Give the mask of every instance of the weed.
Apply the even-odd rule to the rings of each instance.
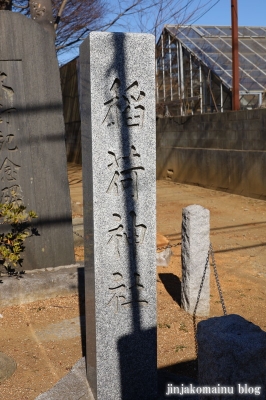
[[[18,275],[18,273],[14,267],[21,266],[22,261],[21,254],[25,248],[23,244],[27,237],[37,234],[36,230],[30,228],[30,220],[37,217],[36,213],[32,211],[26,212],[26,207],[23,205],[16,202],[10,202],[8,203],[0,203],[0,220],[3,225],[10,225],[2,230],[5,232],[0,234],[0,266],[3,265],[8,275]],[[0,275],[1,277],[1,270]]]
[[[41,311],[42,310],[46,308],[44,306],[40,306],[37,308],[37,312]]]
[[[182,321],[180,324],[179,330],[181,330],[185,332],[188,332],[188,330],[186,326]]]

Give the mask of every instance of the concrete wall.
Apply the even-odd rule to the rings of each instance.
[[[178,182],[192,184],[257,198],[266,199],[266,108],[256,110],[197,115],[192,116],[157,119],[157,179],[168,179]],[[78,96],[77,69],[77,58],[60,69],[66,132],[67,161],[81,164],[81,143],[80,120]]]
[[[157,179],[167,179],[177,182],[198,185],[205,187],[256,198],[266,199],[266,108],[256,110],[199,115],[186,117],[167,118],[157,119]]]

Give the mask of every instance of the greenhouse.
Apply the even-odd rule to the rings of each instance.
[[[166,25],[157,44],[156,53],[156,69],[157,85],[156,89],[157,105],[157,115],[172,116],[227,111],[232,109],[232,39],[230,26],[188,26]],[[239,27],[239,83],[240,109],[248,109],[266,107],[266,27]]]

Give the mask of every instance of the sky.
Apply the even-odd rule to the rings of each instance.
[[[238,22],[239,26],[266,26],[266,0],[238,0]],[[208,11],[200,18],[194,18],[186,24],[201,25],[231,25],[231,0],[212,0],[210,5],[207,8]],[[139,30],[138,26],[136,25],[133,17],[128,17],[128,27],[124,29],[120,27],[114,27],[109,31],[127,31],[138,32]],[[60,64],[64,64],[78,55],[78,46],[72,53],[68,53],[61,57],[59,59]],[[110,0],[114,5],[117,0]],[[204,2],[204,0],[200,0],[198,1]]]
[[[238,22],[239,26],[266,26],[266,0],[238,0]],[[231,25],[231,0],[221,0],[201,18],[194,22],[193,24],[202,25]]]

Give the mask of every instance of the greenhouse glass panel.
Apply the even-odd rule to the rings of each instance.
[[[266,32],[265,28],[257,27],[249,27],[249,29],[252,33],[251,36],[262,36],[266,37]]]
[[[195,30],[191,28],[187,28],[186,30],[181,30],[181,31],[186,37],[191,38],[199,38],[201,37]]]
[[[254,69],[254,66],[256,69],[256,65],[255,67],[252,62],[245,57],[240,54],[239,55],[239,60],[240,68],[245,69]]]
[[[265,89],[266,87],[266,77],[261,75],[262,76],[259,76],[256,80],[257,82],[261,84]],[[264,90],[262,89],[260,88],[260,90]]]
[[[260,71],[256,70],[253,70],[248,73],[253,77],[251,78],[253,78],[259,82],[259,79],[262,78],[262,81],[263,79],[265,84],[266,80],[266,74],[262,74]]]
[[[213,60],[218,63],[219,63],[219,61],[223,55],[219,53],[209,53],[208,56]]]
[[[197,26],[196,28],[198,32],[202,33],[200,34],[206,36],[208,33],[209,32],[205,29],[206,27],[201,26]]]
[[[217,49],[214,47],[208,42],[201,39],[197,39],[193,40],[193,43],[199,47],[200,49],[206,53],[213,52],[217,52]]]
[[[243,76],[244,77],[240,77],[240,85],[241,85],[246,89],[244,90],[253,91],[262,90],[258,83],[250,79],[249,77]]]
[[[239,44],[244,44],[249,47],[249,48],[251,52],[261,54],[259,53],[264,53],[265,56],[265,51],[263,51],[263,49],[259,43],[259,41],[252,39],[243,38],[239,40]],[[246,49],[248,48],[246,47],[245,47]]]
[[[206,30],[210,36],[220,36],[220,31],[215,27],[205,27]]]
[[[223,26],[219,27],[219,28],[225,36],[231,36],[231,28],[227,27],[224,27]]]
[[[245,36],[249,37],[254,36],[254,31],[251,27],[252,31],[247,27],[239,27],[239,36]]]
[[[185,107],[185,103],[178,108],[180,113],[187,112],[217,111],[211,99],[211,94],[208,88],[208,77],[212,76],[212,89],[216,104],[219,109],[221,86],[218,80],[222,80],[228,109],[230,109],[232,84],[232,42],[230,26],[172,26],[166,26],[163,32],[164,38],[164,61],[160,60],[161,56],[157,51],[158,75],[164,75],[163,88],[167,101],[181,95],[179,86],[183,87],[183,95],[189,105]],[[263,92],[266,85],[266,27],[239,27],[240,73],[240,91]],[[197,105],[188,99],[202,94],[202,103]],[[178,46],[180,42],[182,49],[183,57],[178,57]],[[168,32],[172,35],[169,43]],[[162,77],[158,77],[158,82],[162,82]],[[168,54],[171,48],[171,56]],[[160,69],[164,66],[164,72]],[[226,110],[220,107],[220,111]]]
[[[231,52],[231,48],[230,45],[226,44],[228,43],[223,40],[215,38],[209,38],[211,39],[207,39],[216,47],[216,51],[219,52],[223,53],[226,52]]]

